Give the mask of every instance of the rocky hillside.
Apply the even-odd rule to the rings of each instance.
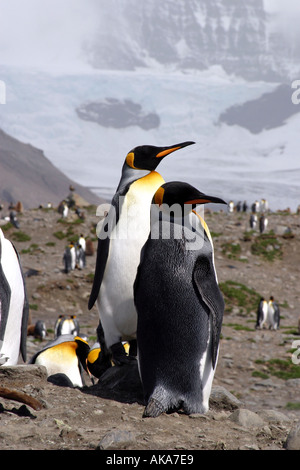
[[[206,211],[206,219],[214,240],[216,265],[219,281],[226,303],[219,357],[208,414],[187,416],[181,413],[164,414],[156,419],[142,418],[143,405],[140,385],[135,370],[117,369],[114,376],[93,384],[90,377],[86,375],[86,385],[84,389],[62,387],[48,382],[45,369],[21,364],[16,368],[0,368],[1,386],[24,392],[40,402],[42,408],[38,409],[0,397],[0,449],[41,449],[172,450],[269,450],[300,449],[299,437],[300,403],[300,365],[293,364],[292,357],[296,350],[292,343],[299,339],[298,321],[300,316],[299,300],[300,250],[300,215],[287,213],[270,213],[267,233],[260,235],[258,231],[249,231],[249,213],[210,213]],[[64,273],[62,258],[66,244],[71,240],[76,240],[81,233],[96,247],[95,229],[98,219],[95,215],[96,208],[92,206],[84,210],[85,219],[80,219],[72,210],[65,220],[53,209],[25,210],[19,217],[20,229],[14,228],[1,219],[1,227],[18,248],[25,274],[30,305],[31,325],[40,319],[46,322],[47,335],[43,342],[28,335],[27,346],[28,359],[54,337],[54,324],[59,314],[76,315],[80,323],[80,333],[86,335],[91,346],[95,342],[98,317],[96,307],[88,312],[87,305],[95,263],[95,252],[87,257],[87,268]],[[257,302],[261,295],[268,297],[273,294],[281,307],[281,325],[279,331],[255,330]]]
[[[4,201],[11,203],[21,202],[24,208],[33,208],[41,205],[45,205],[49,202],[56,205],[68,195],[70,185],[74,186],[77,193],[90,204],[99,202],[99,198],[87,189],[72,181],[53,165],[46,157],[42,151],[29,144],[23,143],[0,130],[0,204]]]

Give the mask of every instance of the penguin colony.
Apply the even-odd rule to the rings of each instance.
[[[77,317],[60,315],[55,322],[55,338],[33,356],[28,363],[46,365],[49,379],[55,383],[76,387],[84,386],[83,370],[97,379],[109,368],[117,365],[130,364],[137,361],[146,404],[144,417],[156,417],[162,413],[182,409],[186,414],[208,412],[210,393],[218,358],[220,337],[224,310],[224,301],[219,287],[214,262],[213,242],[207,225],[197,210],[197,206],[209,203],[226,204],[221,198],[204,194],[189,184],[178,181],[166,183],[155,169],[166,156],[195,143],[189,141],[166,147],[144,146],[136,147],[127,154],[122,169],[120,181],[108,212],[99,227],[96,265],[93,285],[88,306],[90,310],[96,303],[99,314],[96,343],[91,348],[81,335]],[[40,322],[27,328],[28,318],[28,305],[25,284],[17,252],[0,230],[0,366],[17,364],[20,352],[26,362],[26,335],[31,334],[40,339],[45,338],[45,324]],[[263,329],[266,325],[275,330],[279,328],[280,311],[277,304],[271,296],[269,301],[261,300],[258,307],[256,328]],[[77,243],[67,246],[63,257],[65,272],[85,266],[86,243],[82,234]],[[257,212],[263,211],[259,221],[260,233],[266,229],[268,205],[263,199],[260,204],[257,200],[251,207],[250,227],[256,228],[258,222]],[[236,208],[231,200],[227,211],[248,211],[247,203],[238,202]],[[64,200],[59,209],[63,218],[68,216],[68,206]],[[14,225],[18,223],[15,216],[11,214]]]
[[[265,232],[267,228],[268,224],[268,219],[266,214],[268,213],[269,209],[269,205],[267,199],[261,199],[261,201],[256,200],[251,206],[251,212],[249,220],[249,223],[251,230],[255,230],[258,228],[261,234]],[[239,212],[248,212],[248,205],[246,201],[242,202],[240,201],[235,205],[233,201],[228,202],[228,213]],[[259,212],[262,215],[258,216]]]

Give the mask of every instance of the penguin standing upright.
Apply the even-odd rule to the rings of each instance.
[[[85,250],[83,249],[82,245],[78,243],[75,248],[76,252],[76,267],[81,270],[82,268],[83,270],[86,266]]]
[[[84,234],[80,234],[80,236],[79,236],[77,244],[81,246],[84,252],[86,251],[86,240],[84,236],[82,235]]]
[[[75,269],[76,263],[76,252],[75,247],[73,243],[70,243],[65,249],[63,256],[63,261],[65,269],[65,273],[69,273],[71,271]]]
[[[10,219],[10,223],[16,228],[19,229],[20,227],[19,221],[18,220],[16,216],[16,212],[13,210],[12,210],[9,215]]]
[[[257,311],[257,316],[256,329],[262,329],[268,318],[268,302],[262,297],[259,302],[258,308]]]
[[[257,215],[254,213],[253,212],[250,216],[249,225],[250,223],[250,228],[254,230],[256,229],[257,223]]]
[[[87,371],[86,361],[88,353],[90,349],[88,343],[78,336],[69,335],[62,335],[50,342],[30,359],[29,364],[35,364],[45,366],[47,370],[48,381],[49,380],[61,385],[67,385],[73,387],[82,387],[84,384],[83,370]]]
[[[278,303],[275,301],[273,296],[271,296],[268,303],[268,317],[269,329],[276,330],[279,328],[280,320],[280,309]]]
[[[0,228],[0,365],[17,365],[20,352],[25,363],[26,360],[26,344],[29,309],[25,282],[19,257],[17,251],[12,243],[4,237],[2,230]]]
[[[127,155],[123,165],[121,178],[109,211],[103,222],[101,231],[98,235],[98,241],[97,256],[94,281],[88,305],[90,310],[96,301],[107,347],[111,349],[113,360],[119,364],[128,362],[133,357],[126,355],[122,342],[133,340],[136,336],[137,317],[133,299],[133,285],[140,256],[140,251],[148,235],[150,224],[150,207],[153,194],[164,181],[160,174],[154,170],[165,156],[194,143],[195,142],[185,142],[166,147],[146,146],[139,146],[130,151]]]
[[[70,317],[65,317],[64,315],[60,315],[55,322],[54,331],[55,338],[56,338],[62,335],[69,335],[78,336],[80,331],[80,327],[79,322],[76,316],[74,315],[68,316]]]
[[[268,224],[268,220],[266,216],[264,215],[266,214],[262,214],[260,217],[259,222],[259,226],[260,232],[261,234],[265,232],[266,229]]]
[[[214,263],[213,243],[206,222],[192,209],[198,204],[213,203],[226,204],[222,199],[205,195],[187,183],[172,182],[162,185],[154,195],[151,216],[151,231],[141,253],[141,258],[134,286],[134,298],[138,316],[137,331],[138,359],[139,368],[146,404],[144,416],[156,417],[161,413],[182,408],[185,413],[207,413],[210,393],[218,356],[219,342],[224,309],[224,301],[219,288]],[[177,208],[176,213],[172,211],[175,204]]]

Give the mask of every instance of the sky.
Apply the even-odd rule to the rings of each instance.
[[[84,61],[85,48],[96,30],[97,20],[97,13],[96,0],[0,0],[0,64],[39,66],[55,64],[57,66],[63,66],[66,61],[78,65]]]
[[[107,0],[0,0],[0,64],[36,66],[54,65],[60,67],[72,64],[76,67],[82,66],[86,61],[88,46],[92,41],[99,25],[99,17],[101,13],[101,8],[108,5]],[[264,0],[267,11],[277,14],[276,24],[293,40],[300,35],[300,0]],[[110,0],[108,4],[114,6],[114,1]]]

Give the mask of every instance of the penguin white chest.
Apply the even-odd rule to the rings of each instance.
[[[131,186],[120,206],[121,210],[118,222],[111,234],[110,241],[109,255],[97,303],[108,347],[122,339],[127,340],[136,336],[137,316],[133,298],[133,287],[140,258],[140,252],[148,236],[150,227],[150,206],[154,192],[164,181],[159,174],[155,173],[155,176],[147,180],[148,176],[134,182]]]
[[[25,296],[23,280],[18,258],[11,242],[1,237],[1,265],[3,272],[11,291],[10,301],[4,337],[1,347],[1,354],[5,355],[8,358],[5,365],[15,365],[18,361],[21,335],[21,329],[23,309]],[[0,305],[0,325],[4,318],[4,313],[2,310],[2,305]]]

